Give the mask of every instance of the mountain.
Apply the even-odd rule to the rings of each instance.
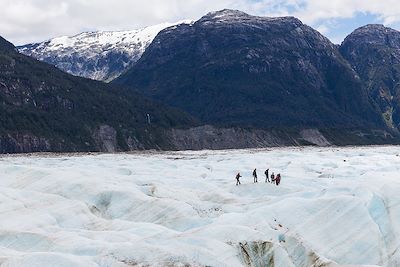
[[[252,16],[239,11],[223,10],[208,14],[191,25],[181,25],[161,31],[139,60],[129,71],[118,78],[115,83],[132,87],[152,98],[184,110],[206,123],[228,126],[250,127],[263,129],[276,128],[308,128],[331,129],[382,128],[382,120],[369,100],[360,80],[334,44],[315,30],[293,17],[283,17],[273,18]]]
[[[18,53],[15,46],[0,37],[0,153],[30,152],[39,151],[109,151],[160,148],[169,149],[173,148],[165,136],[165,132],[170,129],[176,127],[193,125],[194,121],[191,117],[177,110],[164,107],[128,90],[100,82],[73,76],[63,72],[55,67]]]
[[[74,75],[104,81],[109,81],[117,77],[126,70],[139,59],[147,47],[161,30],[174,25],[187,22],[189,21],[183,21],[176,23],[164,23],[136,30],[128,31],[109,31],[87,32],[76,35],[71,37],[67,36],[58,37],[44,42],[24,45],[18,47],[19,51],[24,54],[53,65],[66,72]]]
[[[0,35],[0,52],[5,53],[9,53],[15,50],[16,49],[13,44],[9,42],[2,37]]]
[[[315,30],[293,17],[272,18],[251,16],[240,11],[224,10],[207,14],[195,23],[178,25],[164,29],[154,39],[137,62],[111,84],[107,84],[70,75],[55,67],[19,53],[15,47],[4,39],[0,39],[0,152],[67,151],[115,151],[143,149],[166,149],[170,150],[242,148],[297,145],[339,145],[399,143],[399,136],[396,127],[398,119],[396,101],[390,102],[393,124],[382,118],[382,113],[386,114],[387,107],[381,103],[373,83],[388,85],[391,79],[396,79],[395,48],[391,48],[390,57],[391,66],[382,66],[390,60],[385,53],[391,46],[377,46],[363,58],[371,57],[370,61],[356,63],[358,48],[351,49],[349,36],[341,47],[336,46]],[[364,68],[371,68],[367,73],[383,72],[381,76],[373,76],[369,82],[360,70]],[[396,100],[395,89],[388,90],[392,95],[386,99]],[[391,37],[385,37],[389,43],[397,41]],[[104,66],[107,70],[111,69],[110,61]],[[118,48],[112,46],[110,53]],[[379,56],[386,57],[379,62]],[[370,55],[379,50],[375,56]]]
[[[73,76],[62,71],[55,67],[19,53],[13,45],[4,39],[0,39],[0,153],[17,153],[42,151],[63,152],[88,151],[104,151],[109,152],[148,149],[178,150],[193,149],[215,149],[260,147],[307,144],[319,144],[324,145],[328,143],[316,133],[296,133],[283,135],[280,131],[268,131],[234,128],[220,128],[213,126],[200,124],[197,120],[183,112],[149,100],[136,92],[122,88],[120,86]]]
[[[378,107],[388,127],[396,129],[400,129],[400,32],[382,25],[367,25],[357,29],[346,38],[340,47],[341,52],[361,78],[366,89],[371,98]]]

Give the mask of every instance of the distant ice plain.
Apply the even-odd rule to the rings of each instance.
[[[259,150],[240,150],[187,152],[80,155],[56,155],[6,156],[0,157],[0,267],[87,266],[113,267],[132,266],[281,266],[400,266],[400,147],[392,146],[378,147],[319,148],[279,148]],[[266,168],[283,176],[280,187],[265,182],[264,172]],[[255,167],[258,171],[259,184],[253,184],[252,172]],[[242,186],[235,186],[235,175],[240,170]]]

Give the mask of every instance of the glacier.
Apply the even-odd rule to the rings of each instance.
[[[0,157],[0,267],[41,266],[225,266],[315,266],[400,266],[400,253],[398,249],[400,242],[400,149],[394,145],[370,147],[320,148],[310,147],[207,151],[159,152],[154,151],[125,154],[60,154],[4,155]],[[283,176],[280,187],[266,182],[263,172],[266,168]],[[240,171],[242,175],[240,186],[235,186],[235,174]],[[256,167],[259,183],[253,184],[252,172]]]
[[[143,53],[160,31],[166,28],[181,24],[192,24],[191,20],[183,20],[173,23],[162,23],[139,29],[120,31],[101,31],[85,32],[72,36],[62,36],[41,42],[24,45],[18,47],[19,52],[56,66],[60,69],[70,74],[77,76],[108,82],[114,79],[127,70],[136,62],[140,59]]]

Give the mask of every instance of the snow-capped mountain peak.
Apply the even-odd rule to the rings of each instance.
[[[161,30],[175,25],[192,22],[186,20],[175,23],[164,23],[151,26],[140,29],[124,31],[106,31],[86,32],[71,36],[63,36],[55,38],[39,43],[28,44],[18,47],[20,52],[56,66],[62,70],[74,75],[98,80],[109,81],[117,77],[139,59],[145,50]]]

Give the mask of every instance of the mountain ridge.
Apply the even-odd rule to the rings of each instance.
[[[138,94],[113,85],[73,76],[63,72],[55,67],[19,53],[5,39],[0,39],[0,153],[7,153],[45,151],[115,151],[173,147],[168,141],[165,135],[165,131],[173,127],[190,126],[195,124],[193,118],[181,112],[153,102]]]
[[[138,60],[144,51],[158,33],[162,29],[183,23],[190,23],[190,21],[187,20],[174,23],[163,23],[135,30],[117,31],[93,31],[80,33],[72,36],[64,36],[58,37],[42,42],[18,46],[18,50],[23,54],[34,57],[40,60],[56,66],[66,72],[78,76],[104,81],[109,81],[117,77]]]
[[[340,50],[343,55],[350,63],[360,77],[370,97],[378,108],[388,127],[398,131],[400,128],[400,89],[399,85],[400,79],[400,32],[382,25],[374,24],[370,24],[357,29],[347,36],[341,45]]]
[[[108,137],[116,131],[123,146],[115,146],[116,142],[96,144],[96,149],[105,150],[113,149],[125,150],[155,148],[160,149],[217,149],[296,145],[341,145],[398,143],[398,133],[395,126],[396,118],[392,116],[395,123],[389,124],[376,96],[365,85],[365,78],[343,52],[343,47],[334,44],[317,31],[293,17],[268,17],[252,16],[237,10],[224,10],[209,13],[191,24],[180,24],[161,30],[135,64],[120,77],[112,82],[111,86],[121,91],[121,97],[126,101],[121,107],[142,101],[141,94],[145,94],[154,107],[160,104],[174,107],[189,113],[192,117],[184,115],[177,110],[173,112],[163,107],[156,117],[162,118],[164,113],[173,117],[161,119],[166,127],[162,129],[157,127],[149,139],[144,136],[147,130],[141,132],[145,145],[132,146],[132,138],[118,130],[118,123],[98,124],[96,133],[91,133],[92,138]],[[368,25],[358,31],[378,29],[382,26]],[[121,125],[125,124],[121,119],[129,120],[126,115],[113,118]],[[142,112],[142,123],[153,121],[153,117],[149,118]],[[131,96],[136,92],[138,100]],[[397,114],[393,105],[391,112]],[[5,46],[15,51],[16,47]],[[129,91],[119,86],[130,87]]]
[[[292,127],[296,128],[315,127],[330,128],[338,126],[342,128],[361,127],[381,127],[381,123],[361,86],[361,82],[334,44],[318,32],[293,17],[272,18],[252,16],[242,12],[224,10],[219,12],[209,13],[191,25],[181,25],[161,31],[136,64],[126,73],[113,82],[135,88],[149,97],[184,110],[208,123],[217,123],[222,125],[266,128],[273,127]],[[351,102],[355,100],[360,102],[355,105]]]

